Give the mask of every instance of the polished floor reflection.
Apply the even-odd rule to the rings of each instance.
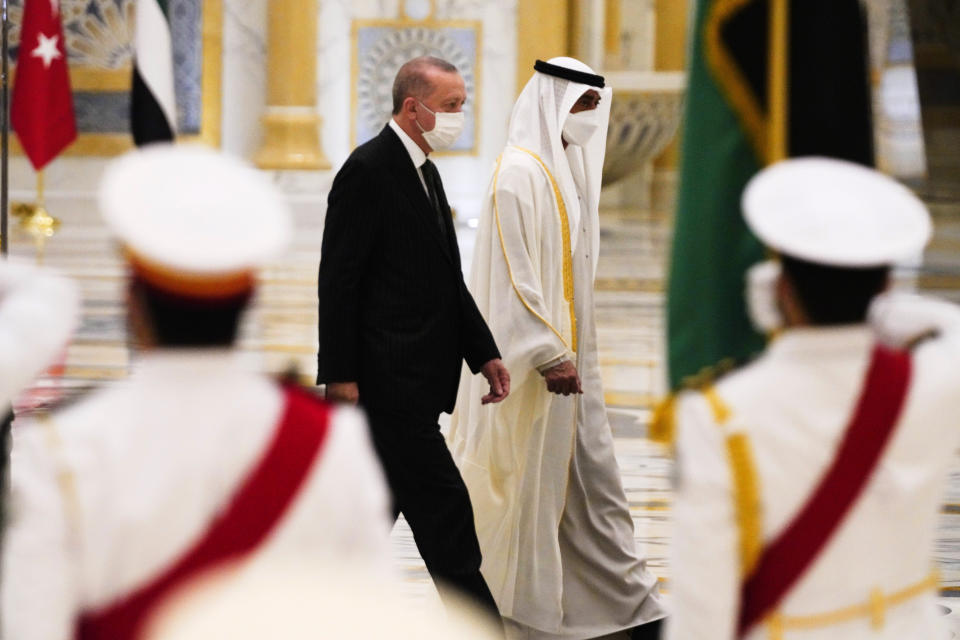
[[[672,464],[663,450],[644,438],[653,402],[664,393],[664,348],[663,335],[664,271],[670,236],[670,217],[662,213],[635,211],[606,211],[601,216],[602,235],[596,294],[601,365],[611,425],[615,435],[618,460],[636,526],[637,541],[669,594],[668,549],[671,499],[670,480]],[[82,322],[66,354],[63,370],[43,379],[18,402],[23,409],[62,399],[127,375],[130,364],[124,321],[123,266],[90,200],[50,198],[49,211],[63,221],[62,231],[47,243],[44,260],[78,280],[84,297]],[[257,303],[244,324],[241,346],[250,367],[276,374],[294,367],[308,383],[315,369],[316,331],[316,269],[322,230],[318,202],[295,202],[297,232],[292,250],[264,273]],[[935,207],[936,236],[918,280],[920,286],[960,301],[960,207],[943,205]],[[936,559],[943,572],[942,603],[952,612],[960,609],[960,465],[952,476],[942,512]],[[404,575],[411,606],[427,608],[441,606],[402,518],[393,533],[395,555]],[[11,254],[32,261],[37,253],[29,238],[14,233]],[[473,233],[466,224],[460,228],[465,264],[469,264]]]

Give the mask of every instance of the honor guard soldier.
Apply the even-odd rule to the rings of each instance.
[[[779,257],[779,274],[771,281],[783,329],[758,359],[701,390],[681,393],[674,413],[679,485],[676,499],[670,640],[937,639],[945,636],[935,602],[938,582],[932,556],[938,513],[948,472],[959,441],[960,389],[955,370],[960,357],[960,309],[950,304],[914,295],[886,293],[891,266],[921,254],[932,228],[926,207],[907,188],[871,169],[834,159],[808,158],[783,161],[762,171],[749,184],[741,201],[749,228]]]
[[[361,416],[354,408],[332,408],[307,393],[245,370],[232,349],[239,320],[254,291],[255,269],[282,250],[291,236],[291,217],[279,193],[263,175],[223,155],[199,148],[158,146],[129,154],[109,167],[100,190],[101,213],[121,244],[129,266],[129,325],[142,351],[129,379],[96,393],[46,420],[17,427],[12,458],[12,520],[3,559],[3,637],[21,640],[120,640],[141,637],[153,610],[186,581],[213,568],[238,568],[289,557],[320,572],[328,562],[385,567],[389,562],[388,495]]]

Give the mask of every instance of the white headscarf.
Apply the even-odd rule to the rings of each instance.
[[[556,179],[566,207],[569,221],[572,250],[575,250],[579,233],[581,209],[578,202],[576,184],[580,182],[587,213],[597,217],[612,93],[611,87],[601,88],[564,79],[535,71],[516,102],[511,116],[507,144],[533,152],[541,158]],[[561,132],[572,107],[583,94],[590,90],[596,90],[602,99],[596,110],[599,127],[585,147],[570,144],[567,149],[563,149]],[[595,74],[591,67],[569,56],[549,59],[548,64],[590,74]],[[591,247],[595,270],[599,246],[599,233],[593,233],[595,247]],[[598,220],[594,219],[594,229],[598,228]]]

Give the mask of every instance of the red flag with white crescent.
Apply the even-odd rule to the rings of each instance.
[[[11,108],[11,123],[27,156],[38,172],[76,138],[77,134],[61,19],[59,0],[25,0]]]

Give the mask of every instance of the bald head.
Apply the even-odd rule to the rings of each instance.
[[[411,97],[418,100],[422,100],[428,96],[434,88],[433,76],[437,73],[458,73],[457,68],[449,62],[433,56],[422,56],[410,60],[402,65],[398,71],[394,81],[392,93],[393,103],[393,115],[397,115],[401,110],[405,99]]]

